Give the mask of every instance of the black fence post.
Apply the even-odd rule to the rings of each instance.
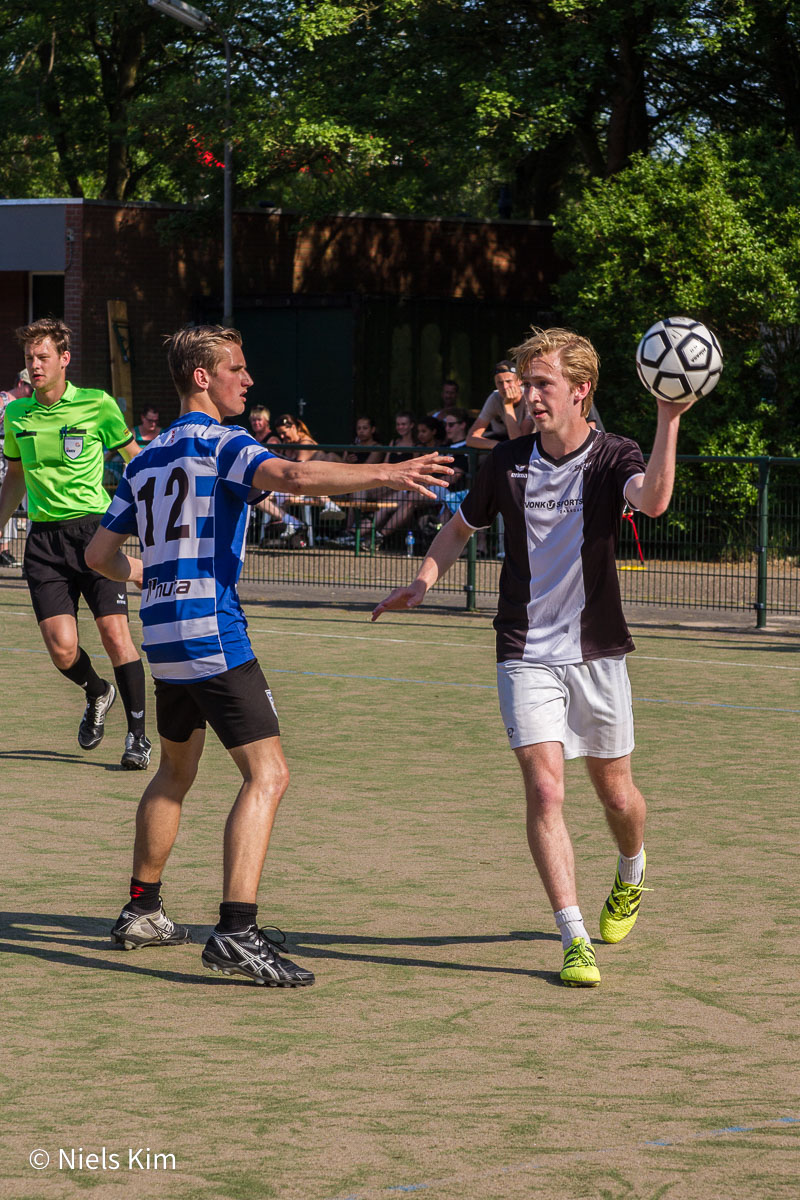
[[[767,581],[769,532],[768,511],[768,490],[771,458],[762,456],[758,461],[758,543],[756,547],[757,561],[757,598],[755,606],[757,617],[757,629],[765,628],[767,623]]]
[[[467,546],[467,580],[465,585],[466,601],[466,612],[477,612],[477,591],[476,587],[477,567],[477,553],[476,536],[474,532],[470,537]],[[467,482],[470,487],[475,478],[478,462],[478,451],[474,448],[468,446],[468,457],[469,465]]]

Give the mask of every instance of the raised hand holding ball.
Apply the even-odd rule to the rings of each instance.
[[[701,322],[691,318],[679,316],[661,320],[649,328],[639,343],[636,354],[636,366],[639,377],[647,390],[660,399],[673,403],[684,403],[706,395],[716,386],[723,367],[721,347],[715,335]]]

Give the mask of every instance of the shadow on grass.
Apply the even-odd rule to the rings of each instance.
[[[62,752],[39,748],[24,749],[18,748],[14,750],[0,751],[0,761],[20,760],[26,762],[32,762],[36,761],[57,763],[61,762],[86,766],[112,772],[122,772],[124,768],[118,763],[110,763],[88,758],[83,754]]]
[[[511,931],[507,934],[465,935],[448,935],[405,938],[304,932],[299,931],[287,936],[287,942],[307,959],[332,959],[390,966],[406,966],[494,975],[519,975],[539,978],[547,982],[560,982],[556,973],[517,967],[509,967],[477,963],[469,963],[424,957],[412,954],[365,953],[366,948],[376,947],[432,949],[450,946],[478,947],[483,945],[545,940],[560,940],[558,934],[524,931]],[[357,947],[361,952],[355,951],[349,947]]]
[[[111,943],[109,935],[113,920],[65,914],[16,912],[0,915],[0,952],[47,960],[61,965],[145,975],[183,984],[228,984],[234,980],[206,974],[196,975],[150,967],[147,947],[141,955],[125,952]],[[396,966],[497,975],[521,975],[561,986],[557,972],[422,957],[413,953],[366,953],[367,948],[414,948],[421,951],[450,946],[478,947],[482,945],[535,941],[560,941],[557,934],[523,931],[494,935],[448,935],[405,938],[304,932],[287,934],[286,954],[302,953],[303,957],[320,960],[331,959],[377,965]],[[212,931],[210,925],[189,926],[198,951]],[[58,948],[66,942],[71,947],[103,952],[104,957],[93,957]],[[160,947],[166,952],[176,947]]]

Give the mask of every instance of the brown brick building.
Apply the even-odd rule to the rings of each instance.
[[[391,435],[393,413],[403,407],[419,413],[437,408],[443,379],[456,378],[466,407],[478,406],[490,389],[491,367],[532,323],[548,317],[557,265],[547,224],[341,215],[299,226],[294,214],[241,210],[234,217],[234,275],[235,321],[245,334],[245,352],[256,383],[249,396],[276,411],[300,412],[320,441],[350,440],[352,417],[362,410],[376,417],[383,438]],[[87,200],[0,201],[0,386],[8,386],[21,363],[12,330],[36,315],[63,315],[76,335],[70,376],[75,383],[112,389],[107,301],[125,300],[128,311],[134,416],[154,402],[167,420],[178,407],[165,367],[161,336],[189,321],[221,319],[221,229],[193,210],[157,205],[123,205]]]

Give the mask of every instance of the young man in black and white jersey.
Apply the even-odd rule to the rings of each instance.
[[[569,986],[596,986],[601,981],[594,952],[577,900],[573,849],[563,816],[565,758],[583,757],[620,853],[614,884],[599,918],[603,941],[620,942],[635,924],[644,887],[644,847],[645,801],[632,779],[630,759],[634,744],[631,696],[624,657],[634,648],[622,611],[615,560],[623,504],[654,517],[665,512],[672,494],[680,416],[693,404],[659,403],[657,432],[647,468],[635,441],[593,429],[588,422],[599,371],[599,358],[590,342],[567,329],[536,330],[514,353],[534,433],[501,444],[484,460],[475,483],[456,514],[435,539],[412,584],[394,590],[372,613],[413,609],[458,558],[471,534],[502,514],[505,525],[505,556],[496,617],[498,689],[502,719],[522,770],[526,790],[528,843],[561,933],[564,961],[560,978]]]

